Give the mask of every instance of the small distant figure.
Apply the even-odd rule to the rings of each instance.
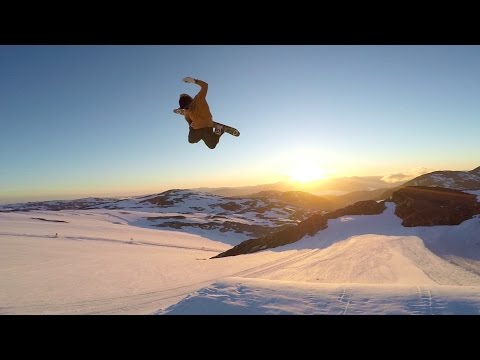
[[[55,233],[55,238],[58,238],[58,233]]]

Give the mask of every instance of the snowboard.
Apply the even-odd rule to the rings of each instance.
[[[224,132],[232,135],[237,137],[241,134],[240,133],[237,129],[230,126],[214,121],[213,120],[214,130],[215,134],[220,135],[223,127]],[[184,115],[184,109],[177,108],[179,109],[174,109],[173,112],[180,115]]]

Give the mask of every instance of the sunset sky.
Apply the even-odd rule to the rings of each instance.
[[[308,180],[324,177],[379,175],[412,175],[437,170],[470,170],[480,165],[480,46],[269,46],[265,45],[243,46],[163,46],[0,46],[0,202],[71,197],[134,195],[147,194],[175,188],[234,186],[254,185],[289,180]],[[214,119],[237,128],[242,134],[237,138],[224,133],[216,149],[210,150],[202,143],[188,144],[188,126],[184,118],[171,112],[177,107],[179,93],[196,94],[200,87],[180,81],[186,75],[209,82],[207,99]]]

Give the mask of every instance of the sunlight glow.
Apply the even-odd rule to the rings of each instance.
[[[297,163],[296,163],[290,173],[290,177],[291,181],[303,183],[323,179],[327,177],[326,171],[316,166],[312,161],[307,160],[303,160]]]

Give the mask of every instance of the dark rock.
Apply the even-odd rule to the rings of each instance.
[[[221,204],[223,203],[218,204],[218,206],[225,210],[230,211],[237,211],[241,209],[242,207],[241,205],[235,202],[227,202],[229,203]]]
[[[262,236],[272,231],[272,228],[267,226],[255,225],[239,223],[231,221],[217,222],[212,221],[205,223],[195,223],[189,222],[187,223],[179,221],[166,221],[152,226],[163,228],[172,228],[176,229],[191,228],[199,228],[205,230],[218,230],[222,232],[232,231],[236,233],[242,233],[247,234],[250,236]]]
[[[360,201],[356,203],[341,209],[339,209],[327,214],[329,219],[334,219],[342,216],[349,215],[372,215],[381,214],[386,208],[383,201],[365,200],[367,201]]]
[[[68,223],[68,221],[58,220],[54,220],[48,219],[37,217],[33,217],[30,219],[35,219],[43,221],[52,222],[64,223]]]
[[[168,194],[166,195],[161,195],[145,200],[140,201],[140,203],[149,203],[154,205],[167,207],[172,206],[174,205],[174,201],[171,200]]]
[[[321,230],[326,228],[329,219],[333,219],[347,215],[372,215],[382,213],[386,208],[384,202],[378,202],[372,200],[368,201],[362,201],[339,210],[324,214],[319,212],[312,215],[305,220],[295,225],[289,226],[283,229],[259,238],[251,239],[247,240],[236,246],[212,258],[216,258],[251,253],[270,248],[286,245],[297,241],[308,235],[312,236]]]
[[[411,186],[396,191],[392,196],[391,200],[397,204],[395,214],[403,220],[402,225],[407,227],[418,226],[451,225],[457,225],[471,218],[475,215],[480,213],[480,207],[475,195],[469,194],[456,190],[435,187],[415,186]]]

